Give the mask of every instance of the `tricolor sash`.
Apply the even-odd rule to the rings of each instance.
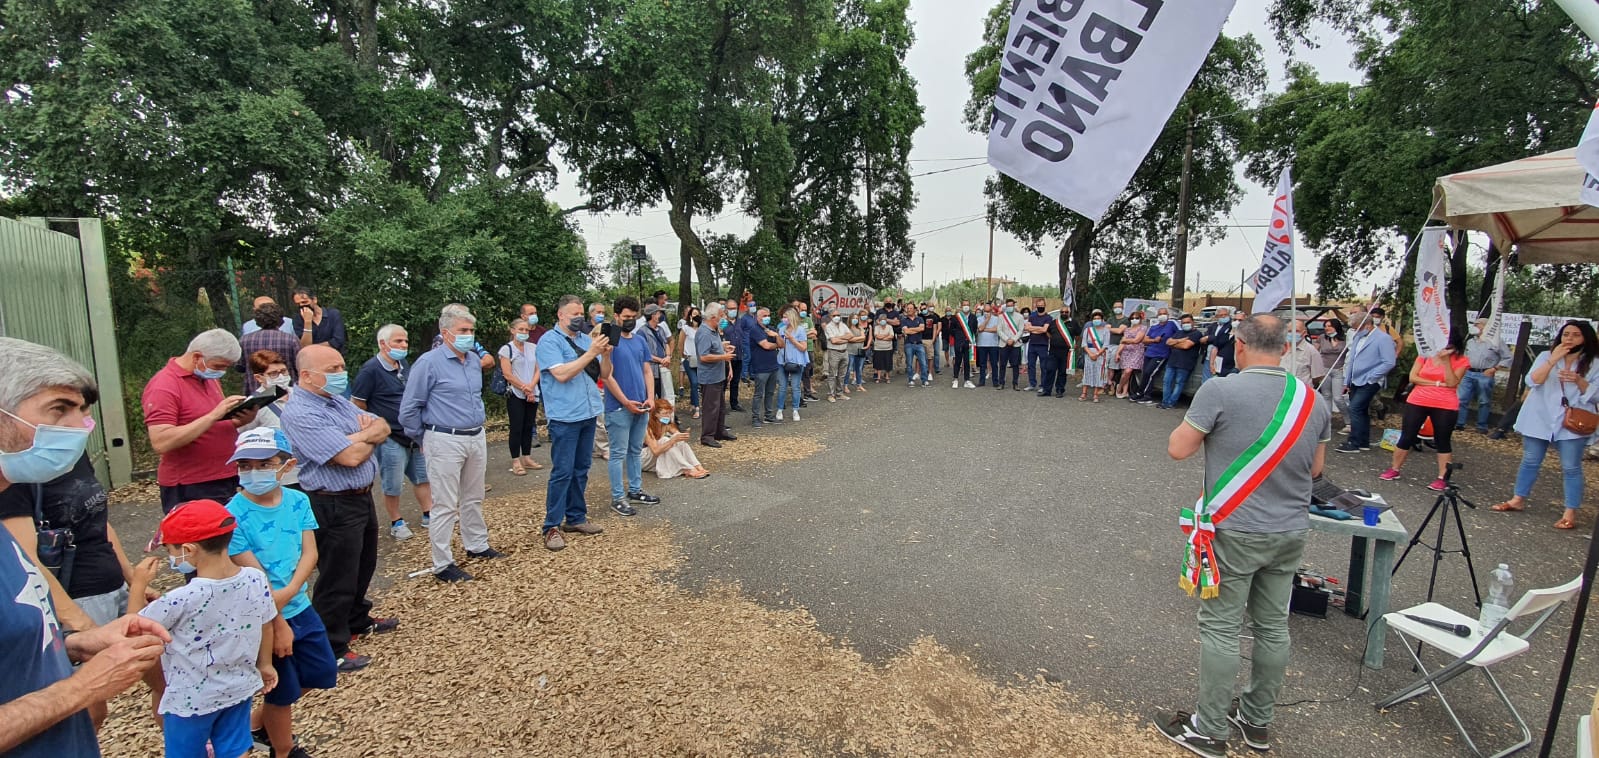
[[[1287,374],[1283,393],[1276,406],[1272,420],[1254,443],[1233,461],[1218,479],[1213,490],[1202,495],[1192,508],[1182,509],[1180,526],[1186,538],[1183,568],[1178,585],[1191,595],[1198,589],[1201,600],[1218,597],[1221,579],[1213,545],[1215,526],[1230,516],[1278,466],[1306,430],[1314,401],[1314,394],[1308,384]]]
[[[1010,337],[1003,337],[1002,340],[1012,340],[1019,341],[1022,332],[1018,318],[1013,314],[1003,314],[1003,322],[1010,327],[1011,333]]]
[[[975,344],[976,340],[974,335],[971,330],[971,326],[968,322],[968,315],[962,312],[956,319],[960,326],[961,330],[969,344]]]
[[[1067,372],[1075,372],[1077,368],[1075,360],[1076,356],[1076,343],[1066,326],[1065,322],[1057,315],[1054,320],[1054,324],[1064,339],[1068,347]]]
[[[1096,327],[1091,326],[1085,329],[1084,336],[1087,349],[1098,350],[1104,350],[1103,344],[1098,336]]]

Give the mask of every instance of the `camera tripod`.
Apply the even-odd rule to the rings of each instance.
[[[1449,463],[1444,476],[1445,488],[1436,499],[1430,510],[1394,566],[1392,574],[1397,575],[1407,556],[1418,544],[1433,551],[1434,555],[1426,596],[1428,602],[1433,600],[1439,565],[1445,554],[1458,553],[1464,557],[1472,585],[1476,606],[1481,607],[1480,590],[1471,557],[1470,550],[1459,509],[1461,504],[1475,510],[1477,506],[1462,495],[1452,480],[1453,473],[1465,467],[1459,463]],[[1451,514],[1454,518],[1461,546],[1457,549],[1444,549],[1444,540]],[[1422,540],[1428,525],[1436,515],[1438,519],[1436,543],[1428,544]]]

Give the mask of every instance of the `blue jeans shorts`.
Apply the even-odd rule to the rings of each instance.
[[[384,440],[378,451],[380,471],[381,489],[385,496],[398,496],[402,494],[403,488],[402,476],[414,485],[428,483],[424,452],[419,448],[409,448],[393,440]]]

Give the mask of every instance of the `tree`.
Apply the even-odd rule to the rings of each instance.
[[[1292,67],[1286,92],[1268,97],[1258,119],[1262,127],[1251,146],[1250,177],[1265,183],[1272,167],[1292,158],[1295,165],[1296,220],[1305,241],[1324,256],[1318,279],[1324,292],[1348,292],[1348,279],[1394,263],[1430,214],[1431,189],[1436,177],[1575,145],[1595,99],[1596,54],[1557,6],[1523,0],[1276,0],[1270,12],[1279,43],[1286,49],[1307,42],[1311,24],[1324,21],[1349,37],[1356,47],[1355,63],[1368,80],[1362,87],[1322,82],[1305,66]],[[1450,302],[1467,303],[1467,255],[1462,245],[1452,259]],[[1408,293],[1413,263],[1407,258],[1398,291]],[[1464,308],[1456,308],[1456,329],[1464,326]]]
[[[605,273],[609,286],[617,292],[638,295],[641,286],[650,290],[659,282],[665,280],[665,276],[655,262],[653,256],[646,253],[648,257],[641,263],[634,259],[631,248],[635,243],[632,239],[624,239],[612,245],[606,256]]]
[[[1235,38],[1221,35],[1132,180],[1097,224],[1005,176],[990,178],[985,185],[989,212],[997,227],[1019,237],[1031,253],[1041,256],[1044,243],[1059,244],[1059,270],[1062,283],[1074,269],[1079,300],[1097,283],[1098,274],[1108,262],[1167,264],[1171,259],[1171,242],[1176,223],[1181,167],[1188,130],[1192,127],[1194,139],[1189,212],[1190,246],[1220,239],[1225,233],[1218,223],[1236,204],[1242,193],[1233,170],[1254,121],[1244,107],[1266,79],[1259,44],[1249,35]],[[965,59],[971,94],[964,113],[968,129],[987,135],[1010,18],[1011,2],[999,2],[987,17],[983,44]]]

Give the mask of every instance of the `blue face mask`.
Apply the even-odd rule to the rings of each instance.
[[[661,424],[666,425],[671,424],[673,416],[661,416],[658,417]]]
[[[91,429],[31,424],[0,408],[0,412],[34,429],[33,443],[28,449],[10,453],[0,452],[0,471],[9,482],[20,484],[47,483],[71,471],[83,455]]]
[[[452,340],[453,347],[458,351],[464,353],[472,350],[476,342],[474,335],[455,335]]]
[[[331,395],[343,395],[348,387],[348,372],[333,372],[331,373],[324,373],[325,380],[324,391]]]
[[[220,380],[225,374],[227,370],[215,370],[209,369],[197,368],[192,372],[195,376],[204,380]]]
[[[596,314],[593,318],[594,324],[600,324],[604,323],[605,319],[604,314]]]
[[[514,335],[515,341],[520,342],[525,342],[529,340],[529,335],[525,333],[518,333]]]
[[[169,560],[169,566],[174,570],[180,573],[187,574],[193,574],[197,572],[196,567],[188,560],[187,551],[185,551],[179,556],[168,556]]]
[[[1105,321],[1102,319],[1095,319],[1093,322],[1093,326],[1099,327],[1105,325]]]
[[[409,351],[396,348],[390,348],[387,352],[388,356],[393,360],[398,361],[406,358]]]
[[[255,471],[240,471],[238,476],[241,487],[250,494],[258,496],[268,494],[279,486],[279,482],[276,471],[270,470],[257,470]]]
[[[538,325],[539,321],[539,318],[536,313],[527,317],[527,321],[530,326]]]
[[[760,318],[762,325],[770,325],[771,320],[769,315],[764,317]]]
[[[727,318],[722,318],[719,322],[719,328],[724,330],[729,327],[729,322]]]

